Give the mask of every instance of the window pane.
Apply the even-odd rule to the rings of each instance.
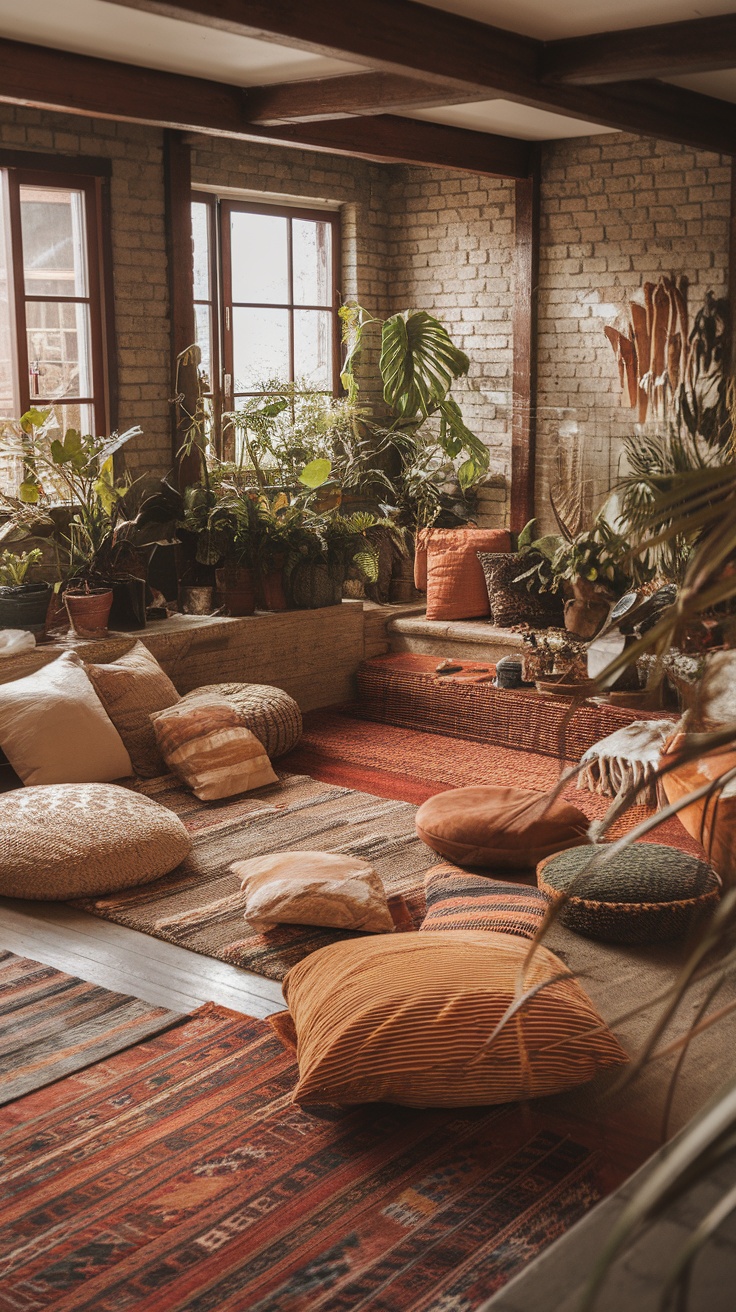
[[[22,239],[26,295],[88,296],[84,196],[83,191],[21,186],[20,191]]]
[[[213,386],[212,363],[212,333],[211,329],[212,319],[210,305],[195,305],[195,340],[201,351],[201,357],[200,374],[205,392],[210,392]]]
[[[332,312],[295,310],[294,315],[294,375],[298,383],[306,382],[310,388],[320,390],[332,390],[333,383],[332,368]]]
[[[2,217],[5,177],[0,171],[0,418],[17,417],[19,405],[15,392],[15,351],[10,310],[10,286],[8,256],[6,251],[4,227]]]
[[[332,230],[329,222],[294,219],[292,229],[294,280],[294,303],[302,305],[330,305],[332,301],[331,271],[332,267]]]
[[[258,390],[267,380],[289,380],[289,320],[288,311],[277,310],[247,309],[235,307],[233,311],[233,343],[234,389],[235,393]]]
[[[69,429],[74,429],[85,435],[96,435],[95,430],[94,410],[92,404],[58,405],[54,407],[54,413],[58,422],[59,435],[63,436]]]
[[[66,302],[40,302],[28,301],[26,305],[28,352],[31,398],[40,397],[50,400],[67,396],[91,397],[93,393],[90,342],[89,305]]]
[[[282,217],[234,211],[231,215],[231,240],[232,296],[234,302],[261,303],[289,303],[288,254],[288,221]]]
[[[210,279],[210,235],[209,206],[202,202],[193,202],[192,207],[193,264],[194,272],[194,300],[211,300]]]

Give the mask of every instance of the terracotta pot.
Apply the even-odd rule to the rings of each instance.
[[[65,591],[63,599],[72,628],[81,637],[101,636],[108,632],[108,620],[113,598],[112,589],[99,589],[76,593],[69,590]]]
[[[283,573],[282,569],[277,569],[261,576],[260,583],[260,590],[264,609],[271,611],[284,611],[288,609],[288,604],[285,592]]]
[[[227,613],[233,617],[240,617],[254,614],[256,607],[256,593],[254,573],[250,567],[239,565],[228,565],[216,571],[216,580],[219,599]]]
[[[607,590],[578,576],[571,584],[573,596],[564,603],[564,619],[565,629],[573,635],[582,639],[589,639],[595,636],[604,623],[608,616],[613,599]]]
[[[193,615],[208,615],[213,612],[214,591],[211,586],[182,585],[179,589],[179,606],[181,613]]]

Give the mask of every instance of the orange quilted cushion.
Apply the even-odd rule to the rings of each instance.
[[[510,535],[507,530],[464,528],[460,529],[423,529],[417,535],[415,561],[415,584],[418,589],[427,591],[427,618],[431,620],[447,620],[466,619],[491,615],[488,594],[482,566],[477,557],[477,552],[511,552]]]
[[[516,936],[490,931],[448,931],[428,934],[387,935],[336,943],[313,953],[293,967],[284,981],[284,992],[298,1035],[299,1082],[292,1098],[299,1104],[389,1102],[416,1107],[486,1105],[558,1093],[592,1079],[601,1068],[623,1064],[628,1056],[600,1018],[589,998],[558,957],[540,945],[528,962],[529,942]],[[538,989],[490,1041],[516,997],[521,977],[527,989]]]

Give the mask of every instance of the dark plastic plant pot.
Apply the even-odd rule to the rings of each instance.
[[[126,578],[115,580],[112,584],[113,600],[109,615],[108,626],[113,631],[138,631],[146,628],[146,580],[131,575]]]
[[[67,590],[64,594],[64,602],[72,627],[79,637],[101,636],[108,632],[108,620],[113,599],[112,588],[77,593]]]
[[[38,584],[25,584],[15,587],[0,587],[0,629],[16,629],[39,633],[44,633],[51,591],[50,585],[45,583]]]

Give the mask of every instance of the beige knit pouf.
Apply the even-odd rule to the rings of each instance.
[[[276,759],[294,748],[302,736],[302,717],[297,702],[282,689],[268,685],[227,682],[198,688],[185,695],[181,702],[189,702],[214,696],[227,697],[240,716],[243,724],[259,739],[270,759]]]
[[[50,901],[101,894],[153,881],[175,869],[188,855],[193,844],[183,824],[172,811],[133,791],[117,785],[92,783],[35,786],[14,790],[0,796],[0,896]]]

